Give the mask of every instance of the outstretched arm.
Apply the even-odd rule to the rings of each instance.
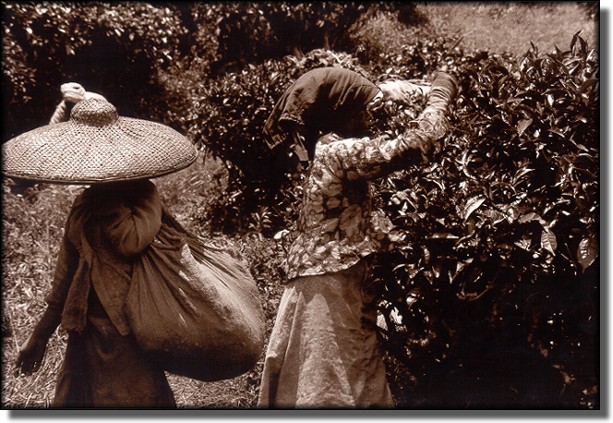
[[[330,168],[336,169],[340,178],[351,180],[377,178],[408,164],[424,163],[430,160],[436,148],[436,142],[442,138],[448,130],[448,122],[445,115],[449,104],[457,91],[455,78],[443,73],[439,73],[433,82],[426,107],[416,121],[416,125],[408,130],[403,134],[393,139],[386,137],[339,140],[328,143],[323,142],[320,148],[321,153]]]

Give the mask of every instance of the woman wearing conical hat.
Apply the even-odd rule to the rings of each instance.
[[[76,199],[68,216],[51,289],[46,297],[47,307],[29,338],[20,349],[16,363],[18,372],[29,374],[40,367],[49,338],[60,324],[68,333],[66,352],[58,377],[53,407],[121,408],[159,408],[175,407],[175,400],[163,370],[147,358],[132,335],[123,308],[130,283],[132,264],[151,242],[170,217],[164,212],[156,186],[148,179],[184,169],[196,159],[197,152],[189,140],[171,128],[154,122],[118,116],[115,107],[102,98],[95,97],[76,102],[68,121],[52,124],[27,132],[3,144],[3,172],[6,177],[55,183],[90,185]]]

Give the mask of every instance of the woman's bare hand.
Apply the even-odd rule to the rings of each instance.
[[[32,373],[37,371],[40,367],[46,350],[47,343],[32,335],[21,347],[16,360],[16,369],[15,371],[16,375],[22,374],[29,375]]]

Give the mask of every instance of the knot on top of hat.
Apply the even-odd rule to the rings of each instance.
[[[74,107],[71,113],[71,120],[87,125],[94,126],[102,126],[114,123],[118,120],[118,114],[116,109],[110,102],[96,98],[90,98],[79,102]]]

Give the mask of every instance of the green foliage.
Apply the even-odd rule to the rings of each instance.
[[[462,91],[452,116],[454,128],[447,137],[444,152],[429,166],[392,175],[380,183],[381,202],[393,219],[401,245],[392,255],[382,256],[374,278],[379,280],[388,330],[381,331],[393,359],[419,380],[412,385],[401,382],[399,397],[427,400],[428,396],[439,397],[438,385],[463,387],[463,394],[442,399],[444,405],[459,405],[471,391],[478,406],[542,406],[546,403],[572,406],[578,397],[583,407],[594,407],[597,363],[598,235],[599,200],[598,187],[598,57],[577,34],[572,41],[570,50],[540,56],[534,48],[516,65],[495,56],[468,57],[463,53],[457,63],[450,63],[462,82]],[[517,371],[517,363],[527,363],[543,392],[537,396]]]
[[[117,106],[122,114],[139,115],[140,98],[146,98],[157,90],[150,83],[153,69],[166,67],[178,52],[178,48],[184,29],[174,9],[143,3],[110,3],[88,2],[38,3],[2,2],[2,9],[4,66],[3,71],[3,109],[6,113],[3,140],[47,123],[56,105],[61,99],[59,88],[62,83],[73,81],[81,83],[87,90],[101,93]]]
[[[354,47],[353,53],[361,63],[366,63],[371,66],[375,63],[380,63],[384,69],[394,63],[385,63],[390,59],[395,63],[405,54],[403,50],[410,46],[414,46],[418,40],[429,40],[434,37],[423,30],[423,26],[408,26],[402,22],[403,20],[421,22],[423,19],[415,9],[415,7],[411,7],[407,10],[399,7],[398,9],[390,8],[382,8],[367,14],[360,20],[360,24],[351,27],[348,35]],[[402,75],[407,78],[412,75]],[[404,16],[404,20],[399,18]],[[376,72],[380,74],[385,72]]]
[[[238,2],[234,3],[223,2],[196,6],[198,18],[211,17],[215,19],[214,24],[217,40],[217,68],[240,70],[244,63],[259,63],[270,58],[278,58],[287,54],[293,54],[300,58],[304,52],[319,48],[331,49],[341,47],[346,41],[346,33],[349,27],[368,9],[367,5],[357,2],[326,2],[304,3],[280,2]],[[200,31],[197,39],[208,39],[210,32]]]

